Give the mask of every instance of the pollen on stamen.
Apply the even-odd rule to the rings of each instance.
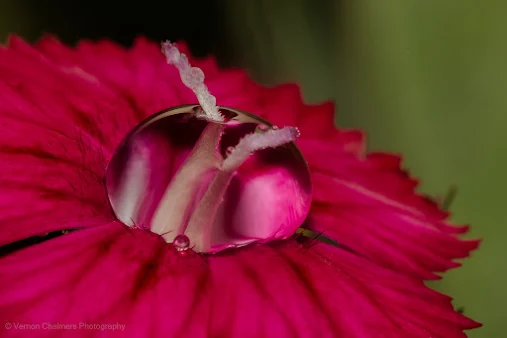
[[[176,46],[168,41],[162,43],[162,50],[166,57],[167,63],[175,66],[178,70],[183,83],[194,92],[203,110],[205,118],[217,122],[223,122],[224,118],[218,109],[216,102],[216,98],[212,95],[210,93],[207,87],[204,83],[205,75],[201,69],[190,65],[188,59],[185,54],[180,53]]]

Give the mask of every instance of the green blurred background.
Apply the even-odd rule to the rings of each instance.
[[[503,175],[507,172],[507,18],[507,1],[488,1],[379,0],[362,1],[304,0],[230,0],[167,4],[110,5],[106,2],[90,1],[80,4],[62,1],[46,2],[3,0],[0,4],[0,35],[3,40],[8,32],[16,32],[32,41],[45,32],[55,33],[71,44],[81,38],[109,37],[127,45],[138,32],[156,39],[186,39],[196,54],[215,53],[222,63],[244,66],[257,80],[268,84],[291,81],[300,82],[306,98],[310,103],[332,98],[337,104],[337,123],[342,127],[363,128],[369,133],[369,148],[404,153],[406,165],[414,175],[423,179],[422,191],[432,195],[442,195],[452,183],[458,186],[458,195],[451,208],[455,222],[473,224],[471,236],[484,238],[481,249],[459,269],[447,273],[442,281],[432,285],[455,298],[455,307],[464,307],[465,314],[484,323],[484,327],[469,333],[470,337],[506,337],[507,273],[505,258],[507,254],[507,217],[502,208],[507,181]]]

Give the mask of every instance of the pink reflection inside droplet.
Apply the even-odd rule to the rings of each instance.
[[[106,184],[111,204],[116,216],[127,225],[145,227],[153,230],[155,215],[159,222],[178,220],[179,227],[170,226],[161,233],[166,241],[176,243],[177,236],[185,235],[191,244],[198,243],[200,234],[185,234],[185,226],[219,169],[211,166],[194,179],[174,187],[173,180],[186,161],[209,122],[195,117],[200,106],[190,105],[171,109],[152,116],[136,127],[121,143],[108,166],[106,174]],[[254,242],[286,238],[293,234],[306,218],[311,202],[311,183],[306,162],[293,142],[273,149],[266,149],[255,152],[239,167],[226,187],[225,193],[217,198],[218,210],[210,214],[208,227],[201,235],[209,237],[210,247],[193,249],[197,251],[213,253],[226,248],[242,246]],[[265,127],[257,127],[272,124],[255,116],[228,108],[220,108],[226,118],[222,135],[216,151],[222,159],[226,157],[231,148],[237,145],[240,139],[249,133],[266,131]],[[167,210],[160,208],[161,199],[168,194],[175,197],[177,207]],[[210,165],[205,155],[202,159],[203,166]]]

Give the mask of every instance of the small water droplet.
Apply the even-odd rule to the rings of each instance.
[[[278,126],[274,125],[272,127],[273,130],[277,130],[280,128]]]
[[[232,146],[228,146],[230,147],[227,147],[226,151],[226,155],[229,156],[232,152],[234,149],[234,147]]]
[[[264,124],[261,124],[257,125],[256,129],[259,131],[264,132],[268,130],[269,130],[269,126],[268,126]]]
[[[190,244],[190,242],[189,238],[185,235],[179,235],[177,236],[176,236],[173,242],[173,246],[177,249],[176,250],[180,252],[185,251],[189,248]]]

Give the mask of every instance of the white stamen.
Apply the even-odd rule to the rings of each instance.
[[[175,66],[178,70],[183,83],[194,92],[207,118],[214,121],[223,122],[224,118],[220,113],[216,104],[216,98],[212,95],[210,93],[204,82],[205,76],[201,69],[193,67],[189,64],[188,59],[185,54],[180,53],[176,46],[167,41],[162,43],[162,50],[166,57],[167,63]]]
[[[222,165],[222,170],[227,171],[231,171],[237,169],[246,159],[249,155],[258,150],[269,148],[274,148],[293,141],[299,137],[299,130],[294,127],[285,127],[281,129],[272,129],[263,133],[255,133],[249,134],[242,138],[238,144],[231,150],[229,156],[224,161]]]

